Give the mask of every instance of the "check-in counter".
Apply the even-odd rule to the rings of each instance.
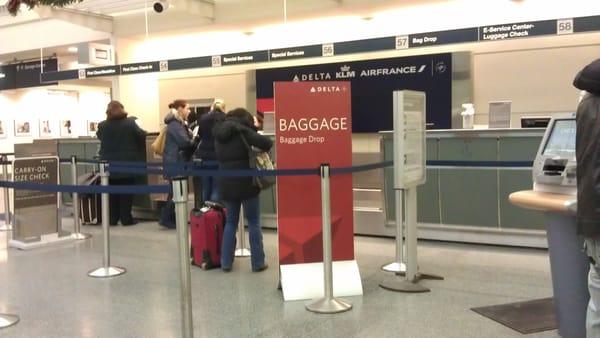
[[[508,203],[508,197],[511,192],[532,188],[532,175],[531,168],[505,168],[427,167],[427,182],[418,188],[418,208],[419,238],[466,242],[538,247],[547,247],[543,215],[536,211],[519,208]],[[427,160],[462,161],[533,161],[544,133],[544,129],[488,129],[484,130],[435,130],[427,132]],[[386,221],[383,226],[373,225],[370,234],[390,236],[394,236],[395,205],[393,189],[393,172],[391,168],[386,168],[384,178],[385,207]],[[393,160],[393,132],[381,132],[383,160]]]
[[[79,159],[92,159],[97,158],[100,146],[100,142],[97,138],[85,137],[86,138],[68,139],[58,139],[57,141],[59,158],[63,159],[67,159],[74,155]],[[156,214],[156,200],[164,199],[164,196],[144,195],[134,195],[133,208],[134,216],[142,218],[153,218]],[[160,176],[154,175],[147,176],[143,175],[135,175],[136,179],[135,184],[139,185],[156,184],[163,184],[164,180]],[[157,134],[149,134],[146,140],[146,152],[136,159],[131,159],[143,162],[152,161],[156,161],[149,150],[149,146],[155,138]],[[71,165],[60,165],[60,184],[72,184],[71,179]],[[94,172],[98,170],[94,165],[78,165],[78,175]],[[61,194],[63,205],[72,205],[72,201],[71,194]]]
[[[419,238],[467,242],[539,247],[547,247],[543,215],[536,211],[519,208],[508,203],[508,195],[515,191],[529,189],[532,185],[532,174],[530,168],[515,169],[507,168],[492,169],[451,167],[452,168],[427,168],[427,182],[418,188],[418,208]],[[545,129],[490,129],[486,130],[436,130],[427,132],[427,160],[468,161],[533,161]],[[360,234],[395,237],[395,217],[392,168],[353,174],[355,233]],[[353,134],[353,165],[393,160],[393,143],[391,131],[378,134]],[[59,139],[59,156],[66,159],[72,154],[82,158],[92,158],[98,153],[99,141],[93,138]],[[260,202],[262,225],[269,228],[276,228],[276,185],[260,193]],[[163,200],[165,196],[140,196],[134,198],[134,211],[148,215],[156,213],[156,201]],[[61,183],[70,184],[70,167],[62,165],[61,170]],[[142,184],[164,184],[164,180],[159,175],[149,175]],[[147,150],[146,161],[160,161]],[[147,149],[157,135],[148,135]],[[92,167],[79,167],[80,173],[89,172]],[[70,204],[70,196],[63,194],[63,201]],[[271,152],[276,163],[276,148]]]

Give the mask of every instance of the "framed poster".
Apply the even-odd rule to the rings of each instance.
[[[15,136],[20,137],[24,137],[31,136],[31,122],[27,120],[15,120]]]
[[[61,120],[60,123],[60,136],[63,137],[72,137],[73,135],[72,121],[70,120]]]
[[[48,138],[52,137],[52,131],[51,120],[42,119],[40,120],[39,121],[39,134],[41,138]]]
[[[97,133],[98,125],[99,123],[94,121],[87,121],[87,128],[88,136],[96,137],[96,131]]]
[[[6,126],[5,121],[0,120],[0,138],[6,138],[7,135],[6,130]]]

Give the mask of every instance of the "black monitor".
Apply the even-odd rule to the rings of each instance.
[[[522,117],[521,120],[521,128],[545,128],[547,127],[549,123],[551,118],[549,117]]]

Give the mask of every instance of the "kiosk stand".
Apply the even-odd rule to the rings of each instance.
[[[426,138],[425,134],[426,124],[426,100],[425,93],[413,91],[404,90],[394,92],[393,96],[394,110],[394,185],[396,201],[396,224],[397,228],[396,245],[396,255],[397,261],[395,266],[386,266],[398,268],[397,275],[384,281],[379,285],[383,288],[394,291],[407,292],[429,292],[429,289],[417,284],[420,279],[433,279],[440,280],[444,279],[438,276],[419,273],[417,259],[417,186],[423,184],[426,179]],[[406,272],[402,274],[403,232],[403,224],[406,224]]]
[[[575,114],[567,114],[554,116],[549,124],[535,159],[533,171],[534,190],[514,192],[509,197],[510,202],[522,208],[543,211],[546,217],[546,226],[554,300],[559,334],[563,337],[586,337],[585,323],[589,294],[587,285],[589,268],[589,260],[583,249],[583,238],[577,234],[576,218],[577,196],[575,143],[576,145],[576,127]]]
[[[402,274],[406,272],[406,265],[403,258],[404,254],[404,242],[403,244],[404,236],[404,229],[405,225],[403,217],[404,213],[403,196],[402,190],[398,189],[395,189],[395,199],[396,221],[396,260],[393,262],[382,266],[382,270],[389,272],[402,273]]]

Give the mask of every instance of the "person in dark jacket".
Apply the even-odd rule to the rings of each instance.
[[[225,102],[221,99],[216,99],[212,105],[209,112],[200,116],[197,123],[198,127],[198,135],[200,142],[194,154],[194,158],[200,160],[200,166],[204,169],[213,170],[218,168],[213,131],[213,128],[225,118]],[[201,179],[201,194],[203,201],[219,201],[218,183],[216,177],[204,176],[199,179]]]
[[[227,208],[226,221],[223,237],[221,256],[221,266],[224,271],[231,271],[236,243],[236,234],[240,213],[240,207],[243,203],[245,217],[248,221],[249,237],[251,249],[251,269],[256,272],[264,270],[268,267],[265,261],[261,229],[260,225],[259,198],[260,189],[253,185],[252,177],[221,177],[220,182],[220,196]],[[270,139],[257,133],[253,123],[253,117],[246,109],[238,108],[227,113],[224,121],[215,126],[214,130],[216,155],[220,169],[250,169],[249,160],[249,151],[243,139],[244,138],[249,145],[265,151],[269,151],[273,144]]]
[[[591,261],[588,282],[588,287],[590,295],[586,321],[587,337],[600,337],[600,59],[597,59],[582,69],[574,79],[573,85],[583,91],[577,110],[576,117],[577,130],[576,137],[577,185],[577,232],[584,237],[585,250]]]
[[[146,132],[137,125],[134,120],[128,118],[123,105],[118,101],[111,101],[107,107],[106,114],[107,116],[105,121],[100,122],[96,135],[101,142],[100,151],[100,159],[110,161],[143,161],[144,157]],[[116,225],[120,220],[123,227],[137,223],[133,218],[131,211],[132,207],[133,196],[129,194],[109,194],[109,221],[110,225]],[[135,176],[117,172],[109,174],[109,185],[131,185],[135,184]]]
[[[178,163],[184,163],[189,162],[194,148],[195,142],[190,131],[187,126],[187,118],[190,113],[189,106],[185,100],[176,100],[168,106],[170,110],[164,120],[167,130],[165,145],[163,153],[163,163],[165,178],[169,179],[171,176],[169,173],[169,166]],[[169,194],[166,202],[161,212],[159,224],[169,228],[175,228],[175,216],[174,205],[172,199],[172,194]]]

